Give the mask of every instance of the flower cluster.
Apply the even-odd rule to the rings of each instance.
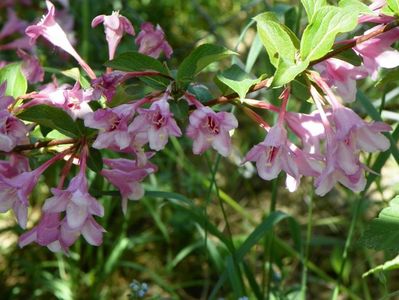
[[[181,137],[184,133],[192,142],[192,152],[198,156],[211,148],[224,157],[229,156],[232,150],[231,136],[239,123],[232,112],[212,109],[210,104],[199,101],[194,93],[184,89],[178,91],[173,77],[150,70],[135,72],[114,71],[109,67],[100,74],[94,71],[75,49],[68,35],[58,21],[55,7],[50,1],[46,1],[48,12],[37,24],[29,26],[9,10],[9,19],[0,32],[0,41],[14,32],[25,32],[32,46],[40,36],[73,57],[91,79],[90,83],[78,80],[73,86],[66,84],[59,85],[56,79],[40,87],[36,91],[14,99],[7,92],[7,82],[0,84],[0,149],[8,159],[0,162],[0,212],[13,211],[20,226],[26,229],[28,218],[29,196],[45,170],[56,162],[64,161],[57,188],[51,188],[52,196],[43,203],[40,222],[20,237],[20,247],[34,242],[51,250],[67,252],[81,234],[90,245],[101,245],[105,230],[96,220],[104,215],[104,206],[89,193],[88,162],[93,149],[122,153],[124,158],[104,157],[101,163],[106,166],[99,173],[121,193],[123,214],[128,214],[128,201],[143,198],[144,192],[141,182],[148,176],[156,172],[158,167],[149,160],[159,151],[163,150],[171,137]],[[366,122],[342,103],[353,102],[356,98],[356,81],[369,76],[375,80],[379,68],[392,68],[399,65],[399,53],[390,47],[399,37],[399,29],[392,29],[355,46],[354,50],[363,62],[359,67],[337,58],[330,58],[322,61],[306,72],[309,88],[316,110],[309,114],[287,111],[291,93],[289,84],[282,89],[280,108],[263,101],[244,99],[240,102],[230,101],[239,106],[265,130],[265,140],[254,146],[245,156],[243,162],[255,162],[259,176],[265,180],[273,180],[282,171],[286,173],[286,187],[292,192],[297,189],[303,176],[314,177],[316,193],[322,196],[331,190],[337,182],[356,192],[365,189],[365,172],[367,168],[360,160],[361,152],[385,151],[391,145],[383,133],[391,130],[390,126],[381,122]],[[39,105],[51,106],[66,113],[68,118],[85,127],[86,132],[79,137],[66,141],[70,146],[62,149],[36,169],[31,170],[23,151],[30,149],[29,134],[37,124],[27,125],[18,118],[18,114]],[[153,92],[138,100],[126,101],[120,105],[112,105],[118,87],[131,78],[162,75],[170,80],[166,88]],[[173,52],[161,27],[144,22],[135,40],[140,54],[157,58],[162,54],[169,60]],[[114,11],[111,16],[101,15],[93,18],[92,27],[103,24],[108,45],[108,58],[112,60],[125,33],[134,36],[136,32],[128,19]],[[18,54],[23,61],[21,69],[29,83],[36,84],[43,81],[44,73],[37,58],[23,50],[32,50],[22,42],[0,46],[0,50],[19,48]],[[186,102],[189,108],[188,125],[184,131],[171,110],[172,103]],[[253,109],[261,108],[279,114],[275,125],[269,126]],[[369,30],[378,30],[389,18],[378,18],[363,19],[358,22],[376,22],[380,24]],[[66,8],[68,1],[61,1]],[[75,176],[71,179],[69,174],[74,172]],[[292,140],[300,141],[296,145]]]

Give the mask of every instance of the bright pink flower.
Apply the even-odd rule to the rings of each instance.
[[[29,54],[24,51],[18,48],[17,53],[17,54],[23,61],[21,68],[22,71],[28,81],[32,84],[43,81],[44,77],[44,71],[40,64],[40,63],[37,57],[29,55]]]
[[[158,59],[162,51],[168,59],[170,58],[173,52],[173,51],[170,45],[165,39],[165,35],[162,29],[158,24],[156,28],[154,28],[154,25],[148,22],[146,22],[141,25],[141,31],[135,40],[136,43],[139,47],[139,52]]]
[[[94,18],[91,24],[92,27],[95,27],[101,23],[104,23],[106,39],[108,43],[109,51],[109,59],[113,59],[115,55],[116,49],[119,44],[121,39],[125,32],[133,36],[135,33],[134,29],[131,23],[126,17],[119,15],[119,11],[114,11],[111,16],[101,15]]]
[[[399,52],[389,46],[399,39],[399,28],[395,28],[381,34],[376,37],[363,42],[358,44],[357,46],[353,48],[363,59],[364,66],[370,75],[373,80],[376,80],[379,68],[394,68],[399,66]],[[376,26],[364,33],[367,34],[380,28],[380,26]]]
[[[66,34],[60,26],[54,19],[55,15],[55,10],[54,6],[50,1],[46,1],[48,12],[37,25],[32,25],[27,28],[25,32],[31,39],[32,44],[41,35],[46,39],[52,44],[62,49],[74,57],[92,79],[96,78],[94,72],[80,56],[73,47],[68,39]]]
[[[330,87],[330,88],[346,102],[351,102],[355,101],[356,97],[356,80],[364,78],[368,75],[367,71],[361,67],[356,67],[353,65],[342,60],[331,58],[313,66],[320,74],[322,78]]]
[[[167,101],[167,94],[162,99],[152,103],[149,109],[145,109],[139,108],[138,110],[139,114],[129,126],[129,132],[139,134],[143,134],[148,142],[151,149],[158,151],[163,149],[167,143],[169,136],[181,136],[182,133],[176,122],[173,118],[173,115],[170,111],[169,105]]]
[[[92,128],[99,129],[99,133],[92,147],[99,149],[110,148],[112,147],[121,150],[129,147],[133,141],[132,136],[128,131],[128,124],[133,118],[135,107],[129,104],[124,104],[111,109],[110,108],[97,110],[93,113],[86,115],[85,120],[85,126]],[[146,141],[142,142],[146,144]]]
[[[291,177],[299,180],[299,170],[294,158],[293,154],[289,147],[286,130],[279,123],[271,128],[267,135],[265,140],[252,148],[247,154],[244,159],[244,161],[255,161],[258,173],[260,177],[266,180],[270,180],[275,179],[282,170],[286,172]],[[293,186],[288,186],[289,190],[295,190],[297,185],[295,180]]]
[[[229,133],[229,131],[238,127],[238,122],[233,114],[226,112],[214,112],[210,107],[203,107],[199,108],[192,112],[189,118],[189,125],[186,132],[187,136],[193,139],[193,154],[202,154],[207,149],[211,147],[218,151],[223,156],[228,156],[231,151],[231,139]]]
[[[141,165],[135,160],[124,159],[104,159],[104,163],[112,169],[104,169],[100,172],[106,179],[119,189],[122,197],[122,210],[125,215],[127,211],[127,200],[138,200],[144,196],[144,190],[140,183],[147,175],[153,173],[157,170],[156,166],[148,162],[143,165]]]

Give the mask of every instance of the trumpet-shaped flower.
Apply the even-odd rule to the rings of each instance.
[[[144,190],[140,183],[146,176],[156,171],[157,167],[151,163],[147,162],[143,165],[141,165],[135,160],[124,159],[104,159],[104,163],[112,169],[104,169],[100,172],[106,179],[119,189],[122,197],[122,209],[124,214],[126,214],[127,208],[127,200],[138,200],[144,196]]]
[[[228,156],[231,151],[231,139],[229,133],[229,131],[238,127],[238,122],[233,114],[226,112],[219,112],[217,113],[208,107],[201,107],[192,112],[189,118],[189,125],[186,133],[193,141],[193,154],[202,154],[207,149],[211,147],[218,151],[223,156]]]
[[[154,25],[148,22],[146,22],[141,25],[141,31],[135,40],[136,43],[139,47],[139,52],[158,59],[162,51],[168,59],[170,58],[173,52],[173,51],[170,45],[165,39],[165,35],[161,27],[158,25],[154,29]]]
[[[158,151],[163,149],[167,143],[169,135],[180,137],[182,133],[176,122],[173,118],[173,114],[170,111],[169,104],[165,98],[160,99],[152,104],[149,109],[138,109],[139,114],[129,126],[129,132],[143,135],[148,142],[151,149]]]
[[[31,43],[35,42],[36,39],[40,36],[42,36],[52,44],[62,49],[74,57],[92,79],[96,78],[96,76],[92,70],[84,60],[80,56],[73,47],[68,39],[66,34],[60,26],[55,20],[55,7],[50,1],[46,1],[48,12],[42,19],[38,24],[29,26],[25,31],[27,35],[31,38]]]
[[[133,36],[135,33],[134,29],[130,21],[125,17],[120,15],[118,11],[114,11],[112,14],[108,16],[104,15],[100,15],[94,18],[91,25],[95,27],[101,23],[104,24],[106,39],[108,43],[109,51],[109,59],[113,59],[118,45],[125,32]]]

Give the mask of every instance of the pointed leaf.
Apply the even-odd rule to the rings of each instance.
[[[316,11],[322,7],[327,5],[327,1],[325,0],[301,0],[301,2],[305,9],[309,22],[311,22],[313,16],[316,12]]]
[[[10,96],[16,98],[22,95],[26,94],[27,88],[28,86],[27,81],[21,70],[21,63],[11,63],[0,69],[0,84],[7,80],[7,86],[6,90],[5,95]]]

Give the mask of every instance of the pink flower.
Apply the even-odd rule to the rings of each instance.
[[[23,172],[29,171],[30,170],[28,158],[19,154],[11,153],[8,157],[8,161],[0,161],[0,176],[7,177],[5,178],[10,178],[14,177]]]
[[[322,78],[331,88],[334,92],[338,95],[346,102],[353,102],[356,98],[356,80],[364,78],[368,75],[367,71],[360,67],[356,67],[351,64],[341,60],[333,58],[331,58],[313,66],[320,74]]]
[[[116,49],[119,44],[121,39],[125,32],[131,35],[135,34],[134,28],[130,22],[126,17],[119,15],[119,11],[114,11],[111,16],[101,15],[94,18],[91,24],[93,28],[102,23],[104,24],[105,30],[106,39],[108,43],[109,53],[109,59],[113,59],[116,51]]]
[[[30,41],[29,43],[29,38],[24,36],[24,37],[19,38],[12,41],[6,44],[2,45],[0,45],[0,50],[4,51],[5,50],[25,49],[27,50],[31,48]]]
[[[24,51],[18,48],[17,53],[17,54],[23,61],[21,69],[27,80],[32,84],[43,81],[44,77],[44,71],[40,64],[40,63],[37,57],[29,55],[29,54]]]
[[[168,142],[168,136],[181,136],[182,133],[176,122],[173,118],[173,115],[170,111],[169,105],[167,101],[167,94],[162,99],[152,103],[149,109],[138,109],[139,114],[129,126],[129,132],[144,135],[149,144],[150,148],[157,151],[162,150]]]
[[[267,135],[265,140],[252,148],[247,154],[244,159],[244,161],[256,161],[256,165],[259,176],[263,179],[268,180],[276,179],[281,170],[286,171],[287,177],[289,176],[295,180],[287,180],[287,183],[293,184],[286,187],[291,191],[295,190],[300,176],[298,167],[294,159],[294,156],[288,145],[287,134],[286,130],[279,123],[271,128]]]
[[[193,154],[202,154],[207,149],[211,147],[218,151],[223,156],[228,156],[231,151],[231,139],[229,133],[230,130],[238,127],[238,122],[234,115],[227,112],[214,112],[210,107],[201,107],[192,112],[189,118],[189,125],[186,132],[187,136],[193,139]]]
[[[124,104],[111,109],[100,109],[86,116],[84,121],[86,126],[92,128],[99,129],[99,133],[92,147],[99,149],[112,148],[122,150],[129,147],[133,141],[132,135],[128,131],[128,124],[133,118],[135,107],[129,104]],[[147,141],[143,141],[144,144]]]
[[[399,28],[395,28],[381,34],[376,37],[363,42],[358,44],[357,46],[353,48],[357,54],[361,56],[363,59],[364,66],[370,75],[373,80],[376,80],[379,68],[394,68],[399,66],[399,52],[396,50],[390,47],[390,45],[399,39]],[[380,26],[376,26],[364,33],[366,34],[376,30],[380,29]]]
[[[7,81],[5,81],[1,84],[0,85],[0,110],[7,110],[9,106],[13,103],[14,103],[14,99],[12,96],[8,96],[6,95],[7,85]]]
[[[390,145],[389,140],[380,132],[387,132],[392,130],[390,126],[382,122],[367,123],[360,118],[355,112],[350,109],[343,106],[338,106],[340,107],[334,108],[332,118],[333,118],[336,130],[336,136],[337,140],[352,143],[354,144],[355,150],[362,150],[368,152],[384,151],[388,149]]]
[[[124,159],[104,159],[104,163],[112,169],[105,169],[101,171],[101,174],[110,182],[119,189],[122,197],[122,210],[125,215],[127,211],[127,200],[138,200],[144,196],[144,190],[140,184],[141,181],[148,175],[155,172],[158,168],[156,166],[148,162],[143,165],[141,165],[135,160]]]
[[[163,52],[167,58],[170,58],[173,52],[173,51],[169,43],[165,40],[165,36],[162,28],[158,25],[154,29],[154,25],[148,22],[146,22],[141,25],[141,31],[135,40],[136,43],[139,47],[139,52],[155,58],[159,57],[161,52]]]
[[[2,28],[0,32],[0,40],[17,32],[22,33],[23,33],[26,27],[27,27],[27,23],[26,22],[19,19],[16,14],[14,10],[9,8],[8,10],[7,8],[7,21]]]
[[[94,72],[80,56],[73,47],[68,39],[66,34],[60,26],[54,19],[55,15],[55,10],[54,6],[50,1],[46,1],[48,12],[37,25],[32,25],[27,28],[25,32],[31,39],[32,43],[41,35],[46,39],[52,44],[62,49],[74,57],[92,79],[96,78]]]

